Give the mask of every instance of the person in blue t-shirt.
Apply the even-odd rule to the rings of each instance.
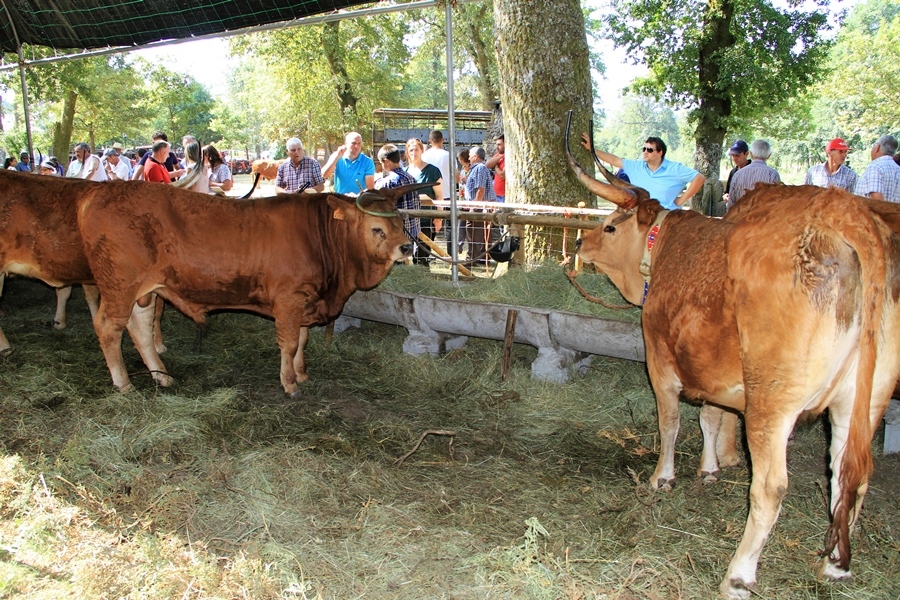
[[[362,136],[356,132],[350,132],[345,137],[345,143],[337,148],[330,156],[323,169],[323,177],[328,178],[334,173],[334,190],[338,193],[348,195],[358,195],[362,189],[374,189],[374,182],[375,166],[372,158],[362,154]]]
[[[632,185],[645,189],[649,193],[651,198],[658,200],[662,207],[670,210],[685,207],[686,203],[701,189],[705,181],[705,177],[697,171],[677,162],[665,158],[667,149],[663,140],[657,137],[648,137],[642,147],[642,160],[623,159],[610,153],[596,149],[596,154],[600,160],[626,171]],[[590,141],[587,133],[582,133],[582,146],[586,149],[590,150]],[[679,196],[686,185],[687,189]]]

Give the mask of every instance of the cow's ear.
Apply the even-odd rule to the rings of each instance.
[[[330,195],[327,198],[328,203],[333,211],[333,218],[337,220],[347,220],[348,216],[347,211],[348,205],[345,201]]]

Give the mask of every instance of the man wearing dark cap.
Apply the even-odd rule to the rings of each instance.
[[[729,197],[732,180],[736,172],[750,163],[749,150],[748,144],[743,140],[740,139],[735,141],[729,149],[728,153],[732,160],[734,166],[730,172],[726,184],[723,199],[727,202]]]
[[[31,172],[30,157],[28,153],[24,151],[20,153],[19,161],[16,167],[16,171],[27,172]]]
[[[838,187],[852,192],[856,185],[858,178],[857,174],[844,164],[850,149],[844,140],[840,138],[834,138],[825,146],[826,159],[824,163],[815,165],[808,170],[804,184],[822,187]]]

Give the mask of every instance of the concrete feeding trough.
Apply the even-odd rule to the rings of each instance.
[[[531,367],[533,376],[543,381],[567,382],[572,374],[588,365],[593,355],[598,354],[644,362],[644,346],[640,325],[573,313],[510,305],[458,300],[374,290],[367,292],[358,292],[350,298],[335,325],[336,333],[360,324],[361,319],[396,325],[406,328],[410,332],[403,345],[404,352],[416,355],[437,355],[464,346],[469,336],[504,341],[509,310],[517,313],[513,341],[537,347],[538,355]]]

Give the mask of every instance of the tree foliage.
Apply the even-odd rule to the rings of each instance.
[[[740,124],[742,119],[764,114],[816,80],[830,44],[822,35],[829,27],[826,13],[820,10],[806,11],[791,5],[784,9],[777,8],[768,0],[690,0],[686,2],[670,2],[666,0],[612,0],[612,12],[604,17],[609,38],[618,46],[625,48],[636,62],[644,62],[650,70],[646,76],[635,81],[631,90],[661,99],[677,109],[688,109],[695,126],[696,166],[704,173],[717,175],[722,143],[727,130]]]
[[[409,30],[406,20],[396,15],[379,15],[363,19],[344,20],[324,25],[306,26],[244,36],[231,42],[231,51],[246,58],[252,56],[266,72],[265,88],[255,88],[273,105],[264,134],[276,141],[298,134],[308,145],[320,143],[332,143],[341,139],[347,130],[365,128],[373,109],[389,104],[406,85],[405,67],[411,57],[403,39]],[[257,86],[262,81],[245,73],[245,85]]]
[[[821,97],[830,107],[836,125],[842,130],[868,138],[869,143],[883,133],[900,133],[900,105],[896,102],[897,83],[900,79],[900,46],[897,42],[900,37],[900,4],[894,0],[870,0],[853,11],[839,34],[829,61],[828,76],[820,90]]]

